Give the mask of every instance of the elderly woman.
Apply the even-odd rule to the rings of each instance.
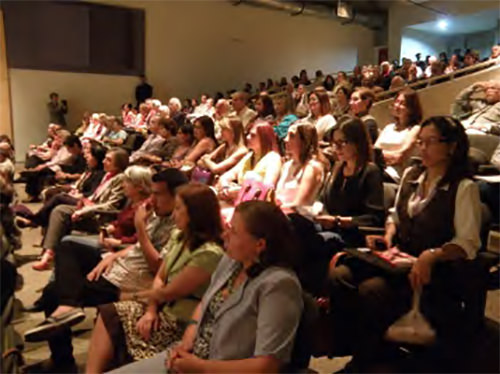
[[[87,198],[81,198],[76,205],[59,205],[51,212],[47,229],[43,242],[44,253],[41,260],[32,266],[36,270],[47,270],[54,257],[54,253],[53,249],[58,245],[63,236],[67,235],[73,228],[77,227],[82,230],[94,232],[97,231],[96,211],[108,211],[118,209],[124,200],[123,181],[124,171],[128,165],[128,153],[124,150],[117,148],[113,148],[107,152],[103,163],[106,173],[92,195]]]
[[[88,373],[99,373],[105,370],[108,362],[114,357],[119,361],[124,358],[129,361],[148,358],[162,351],[180,338],[196,306],[207,288],[211,276],[224,252],[220,246],[222,228],[217,197],[209,187],[199,184],[191,184],[178,188],[173,215],[176,227],[164,250],[164,260],[157,273],[152,289],[132,294],[121,293],[121,302],[100,306],[101,313],[97,321],[90,343],[89,359],[86,368]],[[141,299],[147,300],[147,305],[137,301]]]
[[[302,294],[300,284],[292,269],[298,256],[295,252],[294,237],[289,221],[279,208],[267,202],[252,201],[240,204],[237,208],[225,237],[226,254],[220,262],[212,277],[210,285],[201,302],[196,309],[180,343],[149,359],[132,364],[116,371],[125,373],[140,372],[163,372],[165,364],[168,370],[181,373],[194,372],[220,373],[225,372],[250,372],[255,373],[278,372],[290,361],[296,333],[302,312]]]
[[[457,297],[470,260],[475,258],[480,245],[479,233],[481,218],[478,187],[469,177],[467,157],[468,153],[468,139],[460,122],[450,117],[431,117],[422,123],[417,140],[422,158],[422,165],[409,168],[403,176],[395,203],[395,212],[387,219],[385,236],[367,238],[367,243],[373,250],[383,245],[392,252],[401,251],[410,256],[409,274],[407,280],[404,272],[396,275],[350,256],[340,260],[337,267],[331,269],[331,306],[335,310],[336,332],[339,339],[349,339],[354,355],[353,365],[358,365],[357,370],[363,370],[377,358],[384,333],[391,324],[409,308],[412,290],[422,294],[422,310],[439,334],[455,330],[460,323],[458,319],[463,307],[461,300]]]

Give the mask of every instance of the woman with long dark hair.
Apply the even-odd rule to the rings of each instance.
[[[102,373],[114,356],[128,361],[148,358],[162,351],[181,337],[184,329],[188,326],[192,314],[207,288],[212,273],[215,269],[223,253],[221,246],[222,227],[219,204],[213,191],[205,185],[194,183],[177,188],[173,215],[176,227],[165,248],[164,260],[156,275],[152,289],[128,294],[122,293],[118,302],[101,306],[99,316],[90,341],[89,357],[86,369],[88,373]]]
[[[401,251],[410,256],[411,268],[407,279],[403,276],[398,276],[355,258],[344,258],[330,271],[331,287],[331,306],[335,313],[336,339],[348,340],[354,353],[353,365],[357,365],[356,370],[364,370],[378,358],[384,333],[394,320],[409,309],[412,291],[421,294],[421,310],[440,335],[456,330],[462,310],[462,300],[456,297],[460,290],[469,261],[475,258],[480,245],[479,235],[481,220],[479,193],[477,185],[471,180],[468,165],[469,142],[464,129],[460,122],[450,117],[430,117],[422,123],[417,139],[417,143],[422,159],[422,165],[410,168],[404,173],[396,199],[394,213],[388,218],[384,236],[367,238],[367,245],[374,250],[382,245],[394,251]]]

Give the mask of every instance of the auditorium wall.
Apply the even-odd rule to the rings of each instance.
[[[146,21],[146,41],[145,45],[146,75],[155,89],[155,95],[163,101],[175,94],[181,97],[197,95],[206,90],[211,93],[241,87],[247,81],[255,85],[268,77],[278,79],[282,76],[289,78],[303,68],[307,69],[311,77],[318,68],[328,72],[351,69],[357,63],[371,63],[373,58],[373,32],[358,25],[342,25],[337,21],[301,16],[292,17],[288,13],[240,5],[236,6],[224,1],[184,1],[104,1],[98,0],[94,2],[144,9]],[[84,110],[103,111],[116,114],[120,104],[133,98],[133,90],[138,81],[136,77],[10,69],[10,74],[15,143],[18,159],[23,159],[27,145],[43,141],[48,118],[46,104],[49,92],[56,91],[69,102],[68,124],[75,128]]]

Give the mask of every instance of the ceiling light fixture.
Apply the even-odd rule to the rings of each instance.
[[[445,30],[448,28],[448,22],[445,20],[443,19],[437,22],[439,23],[437,24],[439,29],[444,31]]]

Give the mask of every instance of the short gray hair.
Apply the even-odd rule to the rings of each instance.
[[[178,110],[181,110],[182,109],[182,105],[180,100],[176,97],[172,97],[169,101],[169,104],[172,104],[177,106]]]
[[[152,174],[150,169],[145,167],[139,166],[134,165],[127,168],[124,173],[125,177],[125,180],[141,190],[145,196],[151,194]]]

